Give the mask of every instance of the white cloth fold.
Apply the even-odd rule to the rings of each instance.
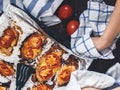
[[[115,79],[105,74],[99,73],[93,71],[81,70],[76,70],[78,71],[74,71],[71,75],[70,81],[69,82],[66,87],[55,88],[54,90],[80,90],[81,88],[88,87],[92,87],[102,89],[112,86],[115,82]]]
[[[113,59],[114,57],[113,53],[112,52],[114,48],[115,50],[116,46],[116,42],[119,36],[117,36],[112,45],[108,48],[100,52],[96,49],[94,44],[91,38],[93,36],[101,36],[103,33],[107,24],[108,24],[109,19],[113,11],[114,7],[112,6],[107,5],[103,2],[102,1],[98,2],[95,0],[93,1],[92,0],[88,1],[87,11],[86,9],[82,14],[81,14],[79,19],[80,23],[79,27],[78,28],[71,36],[71,48],[72,50],[75,54],[83,56],[88,58],[95,59],[99,58],[106,59]],[[101,2],[103,3],[100,3]]]
[[[116,63],[116,64],[112,66],[112,67],[107,70],[106,74],[107,74],[115,78],[117,82],[120,82],[120,63]]]

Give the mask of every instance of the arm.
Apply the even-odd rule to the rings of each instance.
[[[114,10],[112,14],[108,24],[102,36],[100,37],[93,37],[92,39],[94,44],[98,51],[100,51],[110,46],[115,38],[120,32],[120,0],[117,0],[115,6]]]

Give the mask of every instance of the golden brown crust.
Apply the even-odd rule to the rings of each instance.
[[[3,86],[0,85],[0,90],[7,90],[7,88]]]
[[[70,55],[68,59],[65,61],[64,60],[65,64],[60,68],[59,72],[58,70],[57,82],[59,86],[66,85],[69,81],[71,74],[71,73],[79,68],[78,62],[78,58],[72,55]]]
[[[72,55],[70,55],[68,59],[66,61],[67,65],[75,66],[76,69],[78,69],[79,65],[78,63],[80,62],[78,62],[79,58]]]
[[[44,36],[43,36],[36,32],[37,33],[33,33],[23,44],[22,48],[21,49],[21,53],[23,58],[28,60],[28,59],[32,60],[30,59],[35,59],[41,52],[41,47],[45,39]]]
[[[52,89],[49,85],[45,84],[39,84],[41,85],[34,86],[33,85],[32,90],[52,90]]]
[[[9,27],[5,30],[4,30],[3,34],[0,38],[0,49],[1,53],[2,53],[9,56],[11,55],[14,47],[15,46],[17,45],[18,37],[19,39],[19,34],[20,34],[18,30],[18,29],[22,30],[21,29],[19,26],[12,26],[14,27]],[[15,27],[19,27],[20,28],[17,28]]]
[[[67,84],[69,81],[71,74],[74,70],[76,70],[74,66],[65,65],[64,66],[63,65],[59,71],[58,72],[57,81],[58,85],[61,85],[59,86]]]
[[[61,66],[61,57],[63,53],[63,51],[59,49],[53,49],[52,47],[52,50],[50,49],[51,50],[46,53],[41,57],[40,58],[38,63],[36,67],[36,76],[39,82],[43,82],[47,81],[55,75],[58,70]]]
[[[39,82],[42,83],[49,80],[53,75],[54,75],[52,70],[49,65],[48,66],[46,62],[42,62],[41,65],[39,65],[36,69],[36,76]]]
[[[14,70],[13,66],[12,66],[1,60],[0,61],[0,74],[2,74],[4,76],[10,76],[14,74]]]

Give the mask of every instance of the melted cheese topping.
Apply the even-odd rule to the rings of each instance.
[[[52,89],[49,85],[43,84],[39,84],[41,85],[33,86],[32,90],[52,90]]]
[[[6,87],[0,86],[0,90],[7,90],[7,88]]]
[[[58,74],[57,81],[59,85],[61,85],[65,84],[69,81],[71,73],[73,70],[72,68],[74,67],[70,66],[64,65],[66,66],[63,66],[60,70],[59,72],[58,70]]]
[[[0,37],[0,51],[4,54],[9,55],[7,56],[11,55],[14,47],[17,43],[19,36],[20,33],[15,29],[15,25],[14,27],[10,28],[12,27],[9,27],[4,31],[3,36]],[[21,28],[20,27],[20,29],[21,29]]]
[[[45,76],[49,75],[51,71],[51,69],[44,69],[46,70],[42,70],[40,73],[40,75],[44,77]]]
[[[4,76],[9,76],[14,74],[14,70],[13,67],[7,64],[0,60],[0,73]]]
[[[29,59],[35,59],[41,52],[41,46],[43,42],[42,39],[43,38],[40,34],[36,33],[34,33],[25,41],[21,50],[22,57],[28,60]]]

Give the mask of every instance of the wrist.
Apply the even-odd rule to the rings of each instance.
[[[111,41],[106,38],[102,36],[100,37],[93,37],[92,39],[95,46],[98,51],[101,51],[107,48],[111,45],[112,41]]]
[[[101,42],[103,42],[104,46],[105,44],[104,48],[108,48],[112,43],[114,39],[109,36],[110,37],[106,36],[101,36],[100,39],[101,37]]]

